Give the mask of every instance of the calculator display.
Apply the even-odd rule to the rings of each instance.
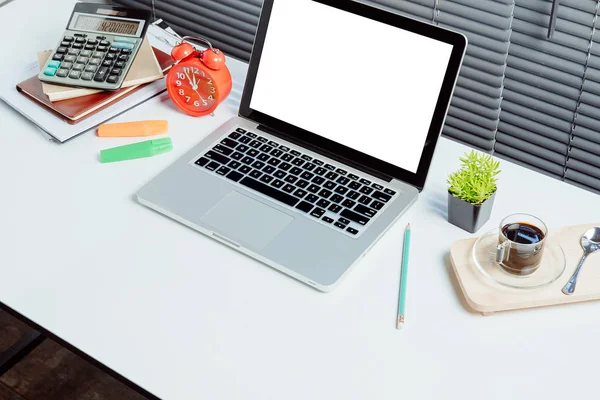
[[[98,17],[87,15],[79,15],[73,28],[79,30],[102,32],[131,35],[135,35],[138,30],[140,23],[136,22],[102,17]]]

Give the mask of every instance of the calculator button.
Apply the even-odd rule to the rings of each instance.
[[[130,38],[124,37],[120,37],[116,36],[114,39],[115,42],[124,43],[129,43],[133,44],[137,43],[137,39]]]
[[[96,74],[94,78],[94,80],[98,82],[102,82],[105,80],[108,70],[108,68],[106,67],[101,67]]]
[[[94,52],[92,56],[94,58],[103,58],[104,56],[104,52],[100,52],[96,51],[98,52]]]
[[[61,65],[62,68],[69,69],[71,68],[73,64],[70,62],[62,62]]]
[[[109,67],[113,64],[112,63],[110,60],[107,60],[103,61],[101,65],[104,66]]]
[[[97,49],[99,51],[103,51],[103,52],[108,50],[108,47],[106,46],[98,46]]]
[[[106,40],[101,40],[99,44],[102,46],[109,46],[110,44],[110,42]]]
[[[86,44],[85,47],[86,50],[94,50],[95,48],[95,46],[94,45]]]
[[[86,57],[78,57],[76,62],[82,64],[87,64],[90,59]],[[66,57],[65,58],[66,60]]]
[[[78,59],[74,56],[72,55],[68,55],[64,57],[64,60],[68,62],[75,62],[76,59]]]
[[[132,53],[133,52],[129,49],[122,49],[121,52],[121,54],[127,54],[127,55]]]
[[[113,68],[111,72],[111,74],[117,75],[117,76],[121,74],[122,70],[119,68]]]
[[[63,47],[70,47],[71,43],[70,42],[62,41],[60,45]]]
[[[119,52],[119,49],[115,48],[116,47],[111,47],[109,50],[110,53],[115,53]]]
[[[92,52],[88,50],[85,50],[81,51],[80,55],[83,57],[90,57],[92,54]]]
[[[92,65],[88,65],[85,67],[85,71],[88,72],[96,72],[97,68],[96,66]]]
[[[94,46],[98,44],[98,41],[95,39],[89,39],[87,42],[88,44],[93,45],[94,45]]]
[[[94,74],[91,72],[85,72],[81,74],[81,79],[84,80],[88,80],[88,81],[93,79]]]
[[[120,61],[124,61],[124,62],[128,61],[129,57],[128,55],[119,55],[118,60]]]
[[[92,65],[100,65],[101,61],[100,59],[96,58],[92,58],[91,60],[90,58],[89,64]]]
[[[56,68],[49,67],[44,70],[44,75],[50,76],[54,76],[56,74],[57,70]]]
[[[69,72],[69,69],[64,68],[60,68],[56,73],[56,76],[61,77],[67,77]]]
[[[81,37],[77,37],[75,40],[76,43],[80,43],[82,44],[86,42],[85,38]]]
[[[49,67],[57,69],[59,68],[61,63],[58,61],[53,60],[48,62],[47,67]]]
[[[81,75],[81,73],[80,71],[72,70],[69,74],[69,78],[75,79],[79,79]]]
[[[71,42],[75,39],[71,36],[66,36],[62,39],[64,40],[62,41]]]
[[[56,53],[66,53],[67,51],[71,51],[71,49],[67,49],[67,47],[62,47],[62,46],[57,48]]]
[[[81,49],[83,48],[83,45],[78,43],[74,43],[72,47],[72,48]]]
[[[83,65],[85,64],[80,64],[78,63],[74,65],[72,69],[74,71],[83,71],[85,66]]]
[[[71,55],[75,55],[75,56],[79,55],[80,51],[81,50],[70,48],[72,49],[68,49],[67,54]]]
[[[110,60],[114,60],[116,58],[116,54],[112,53],[108,53],[105,58],[105,59]]]
[[[114,66],[118,68],[124,68],[125,66],[125,62],[121,61],[117,61],[119,62],[116,62]]]
[[[118,43],[116,42],[112,44],[113,49],[114,48],[121,49],[133,49],[134,47],[134,45],[129,43]]]
[[[114,75],[110,75],[107,79],[106,82],[113,84],[117,83],[118,79],[118,76]]]
[[[57,53],[55,54],[54,55],[52,59],[55,60],[59,61],[63,60],[64,54]]]

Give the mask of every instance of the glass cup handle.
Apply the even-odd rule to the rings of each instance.
[[[496,262],[501,263],[507,260],[508,258],[510,246],[510,242],[509,241],[505,241],[505,242],[498,244],[496,250]]]

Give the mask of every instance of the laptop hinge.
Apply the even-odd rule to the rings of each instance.
[[[271,134],[320,154],[324,156],[335,160],[383,180],[387,182],[391,182],[393,178],[388,175],[375,170],[349,159],[343,157],[337,154],[328,151],[292,136],[260,124],[256,128],[262,131]]]

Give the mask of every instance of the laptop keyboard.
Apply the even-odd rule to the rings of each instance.
[[[241,128],[237,128],[194,162],[197,165],[267,196],[299,211],[307,214],[323,223],[352,236],[356,236],[397,193],[393,190],[372,182],[364,177],[353,174],[335,166]]]

